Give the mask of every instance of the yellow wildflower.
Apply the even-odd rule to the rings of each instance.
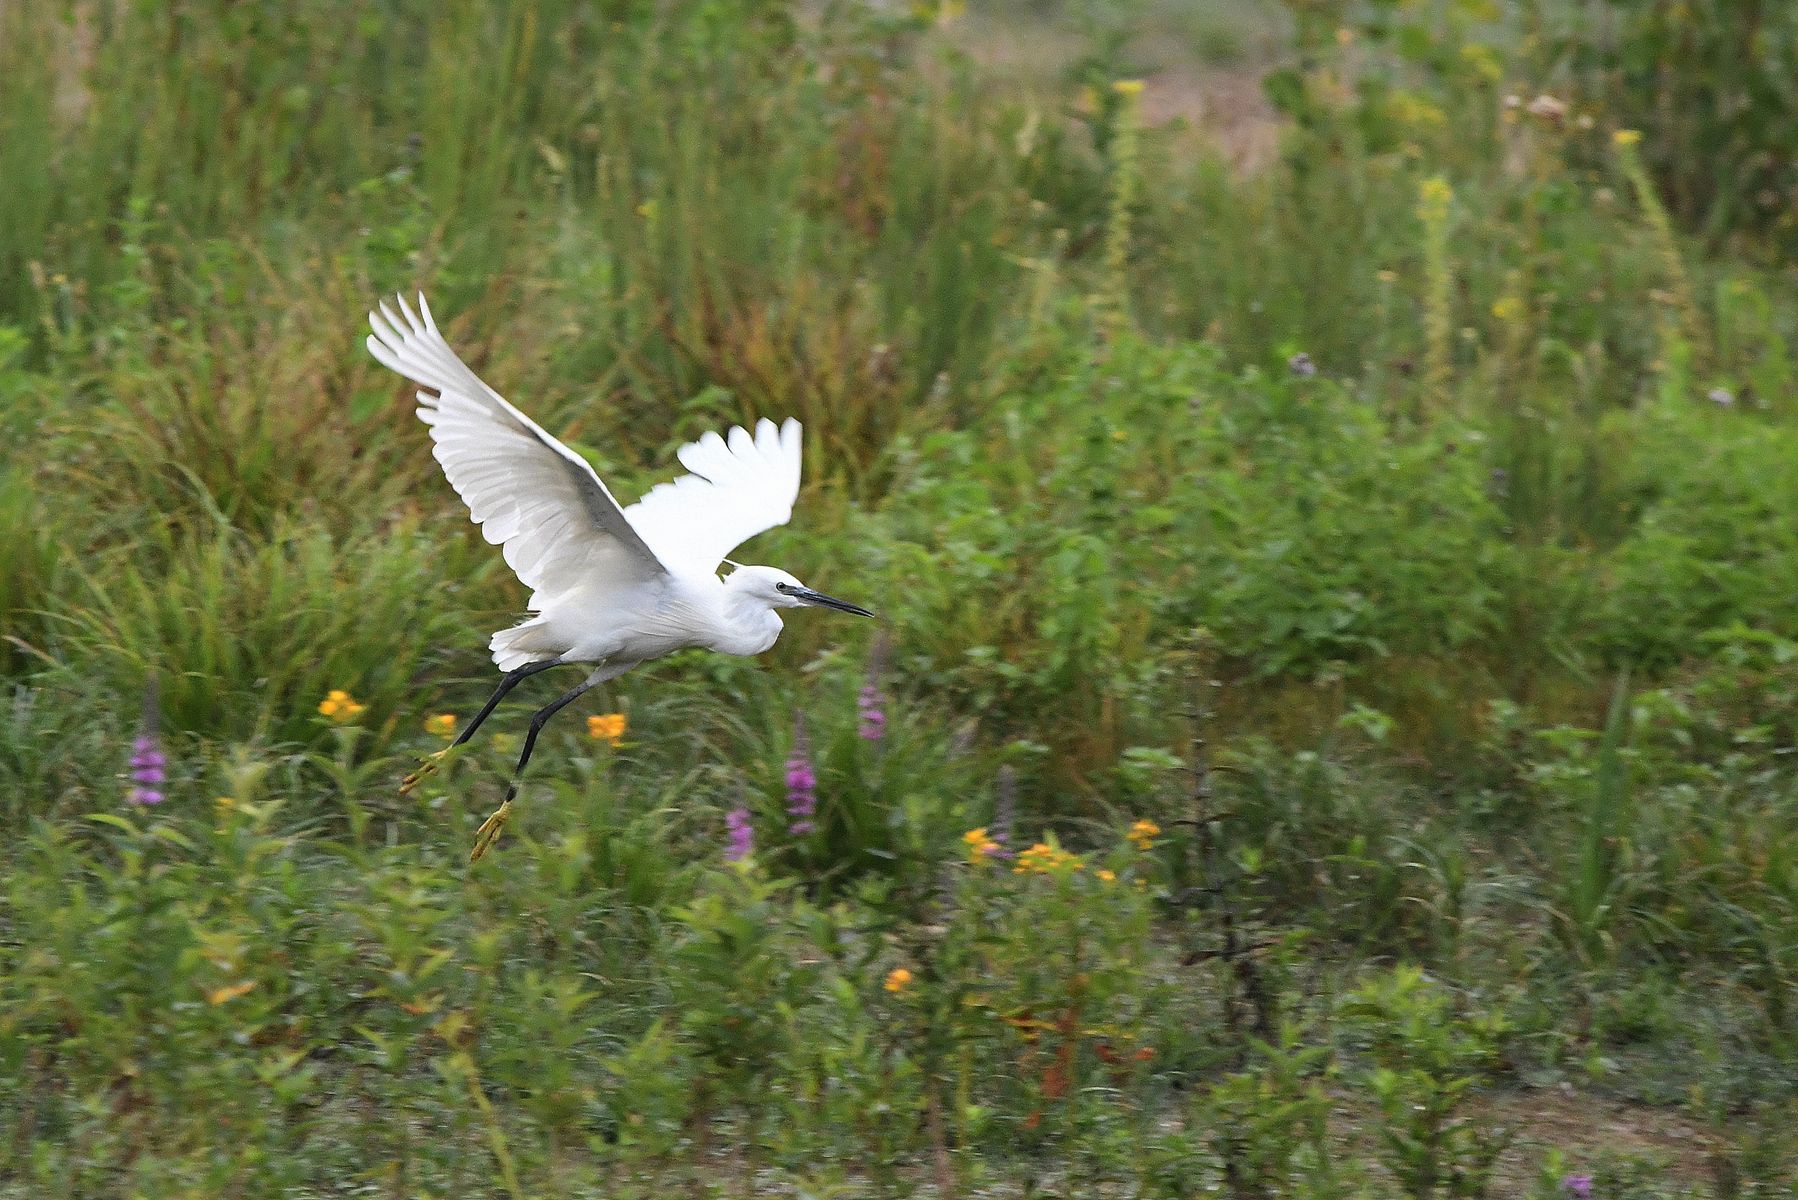
[[[986,826],[967,831],[961,838],[968,847],[967,854],[970,862],[977,864],[983,863],[1002,850],[1000,844],[989,837]]]
[[[222,811],[228,811],[236,809],[239,803],[238,799],[232,796],[221,795],[215,798],[215,804]]]
[[[1445,177],[1438,175],[1426,179],[1418,185],[1418,215],[1427,223],[1447,222],[1450,206],[1454,198],[1454,190]]]
[[[1108,883],[1114,883],[1117,877],[1115,872],[1109,869],[1101,868],[1096,873],[1097,878],[1103,882]]]
[[[453,713],[443,713],[428,717],[424,723],[424,728],[428,733],[445,738],[449,738],[453,736],[456,726],[456,719]]]
[[[1139,819],[1130,828],[1126,835],[1135,845],[1138,850],[1146,852],[1153,847],[1155,838],[1163,832],[1157,823],[1147,819]]]
[[[589,716],[587,720],[588,735],[594,739],[607,739],[613,747],[619,746],[627,727],[627,718],[621,713]]]
[[[1464,63],[1477,75],[1490,83],[1498,82],[1503,76],[1502,65],[1497,55],[1487,46],[1475,43],[1467,43],[1460,48],[1460,56]]]
[[[1641,131],[1633,129],[1619,129],[1612,134],[1613,144],[1620,148],[1628,148],[1636,146],[1642,139]]]
[[[221,1005],[254,989],[257,985],[255,980],[249,980],[240,983],[208,991],[207,998],[210,1005],[216,1006]]]
[[[908,988],[914,977],[911,971],[902,967],[898,967],[889,972],[883,985],[885,990],[891,993],[900,994]]]
[[[1082,859],[1055,846],[1045,843],[1038,843],[1019,853],[1014,874],[1047,874],[1066,869],[1077,871],[1083,869],[1084,864]]]
[[[318,704],[318,712],[337,723],[345,723],[353,720],[365,710],[366,706],[356,702],[348,692],[340,689],[329,690],[326,698]]]
[[[1439,126],[1446,122],[1446,117],[1442,109],[1418,93],[1404,90],[1395,90],[1388,96],[1388,104],[1395,118],[1401,123],[1412,127]]]
[[[1114,92],[1125,97],[1132,97],[1140,95],[1144,89],[1144,82],[1139,79],[1116,80],[1112,85]]]
[[[1508,324],[1520,322],[1527,315],[1527,309],[1523,300],[1516,296],[1504,296],[1491,306],[1491,315],[1499,321]]]

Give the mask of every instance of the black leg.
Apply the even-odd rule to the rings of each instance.
[[[630,669],[635,662],[602,665],[580,684],[537,712],[530,722],[526,738],[503,803],[479,828],[470,857],[471,863],[479,860],[497,839],[508,818],[524,772],[542,728],[559,711],[598,684],[617,677]]]
[[[599,681],[599,672],[594,674],[537,712],[531,720],[520,756],[507,791],[504,803],[509,804],[515,797],[521,782],[523,772],[533,752],[536,741],[542,728],[555,714],[589,690]]]
[[[429,756],[420,767],[401,782],[399,789],[402,795],[410,792],[417,784],[436,770],[439,763],[449,751],[467,742],[507,694],[525,679],[560,664],[559,658],[546,661],[528,664],[505,674],[496,689],[483,707],[459,734],[450,746]]]
[[[506,695],[525,679],[560,664],[559,660],[552,659],[519,667],[505,675],[483,707],[458,735],[452,743],[452,748],[466,743],[491,714]]]

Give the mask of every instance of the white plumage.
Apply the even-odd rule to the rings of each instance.
[[[369,351],[382,364],[420,385],[418,416],[430,429],[435,456],[474,520],[531,592],[531,619],[493,634],[490,645],[496,665],[508,673],[493,698],[456,741],[461,745],[513,685],[532,672],[562,663],[597,663],[588,680],[534,718],[518,768],[521,772],[543,720],[583,691],[642,662],[691,646],[738,654],[757,654],[774,644],[782,625],[775,609],[814,605],[870,616],[865,610],[806,588],[786,572],[770,567],[742,567],[720,580],[718,567],[741,541],[789,520],[800,485],[802,430],[796,420],[707,434],[676,452],[689,474],[655,487],[629,508],[622,507],[590,465],[478,378],[444,341],[421,294],[416,314],[401,296],[398,315],[384,302],[370,317]]]

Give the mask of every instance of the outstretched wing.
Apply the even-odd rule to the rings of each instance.
[[[749,537],[789,521],[800,483],[802,440],[800,422],[790,418],[778,428],[766,418],[758,422],[753,436],[742,427],[733,427],[724,438],[713,432],[681,448],[676,457],[692,473],[653,488],[624,512],[627,519],[670,572],[689,575],[712,575],[730,552]]]
[[[401,297],[398,302],[403,321],[383,301],[378,312],[370,312],[369,350],[380,363],[438,394],[418,392],[418,415],[430,428],[436,458],[488,542],[502,545],[506,563],[537,596],[551,597],[580,586],[632,583],[660,576],[666,570],[590,465],[480,380],[454,353],[438,331],[422,293],[417,316]]]

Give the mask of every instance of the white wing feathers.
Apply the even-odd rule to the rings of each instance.
[[[778,428],[766,418],[758,422],[753,437],[741,427],[733,427],[726,438],[712,432],[680,449],[676,457],[692,473],[653,488],[624,514],[661,561],[675,574],[714,575],[723,559],[749,537],[789,521],[800,486],[802,434],[800,423],[790,418]]]
[[[799,490],[802,442],[800,423],[790,419],[777,429],[768,419],[758,422],[754,436],[737,426],[724,437],[712,432],[676,452],[690,474],[656,487],[628,509],[622,509],[591,466],[479,379],[447,346],[421,294],[417,316],[401,297],[397,317],[385,302],[370,317],[369,350],[380,363],[438,394],[418,393],[418,415],[430,428],[436,457],[488,542],[502,545],[506,562],[533,592],[532,605],[578,588],[623,586],[668,573],[714,575],[725,556],[747,538],[788,521]]]
[[[430,428],[435,456],[488,542],[502,545],[506,562],[535,594],[532,603],[593,583],[625,585],[661,574],[664,569],[590,466],[483,382],[455,355],[438,331],[421,294],[419,317],[400,298],[401,321],[385,303],[370,318],[369,350],[383,365],[439,394],[418,393],[418,415]]]

